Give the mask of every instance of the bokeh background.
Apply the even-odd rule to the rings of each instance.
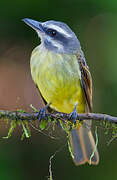
[[[66,22],[73,30],[77,35],[80,41],[88,63],[93,79],[93,85],[94,97],[93,95],[94,112],[106,113],[117,116],[117,0],[74,0],[70,1],[66,0],[50,0],[11,0],[1,0],[0,3],[0,109],[9,110],[24,109],[22,110],[31,111],[30,104],[32,104],[38,109],[42,107],[42,103],[41,102],[34,84],[31,79],[29,62],[31,52],[35,46],[39,44],[39,40],[36,33],[22,22],[21,19],[26,17],[41,21],[52,20],[57,20]],[[35,130],[32,129],[32,135],[30,139],[20,140],[22,130],[19,128],[15,131],[10,139],[3,139],[2,137],[7,135],[8,127],[4,122],[0,122],[0,179],[5,180],[25,180],[40,179],[38,180],[48,179],[49,171],[48,169],[50,156],[66,142],[66,139],[63,134],[56,133],[60,140],[54,140],[41,134]],[[75,166],[72,161],[66,145],[59,153],[58,152],[52,162],[52,168],[54,179],[58,180],[62,179],[67,180],[87,179],[94,180],[102,179],[103,180],[117,179],[117,172],[116,168],[117,162],[117,142],[116,138],[108,147],[107,144],[111,137],[105,134],[103,128],[99,127],[98,130],[99,142],[98,147],[100,155],[100,162],[98,166],[92,166],[86,165],[78,167]]]

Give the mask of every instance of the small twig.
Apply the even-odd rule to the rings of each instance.
[[[68,142],[66,142],[66,143],[57,150],[56,150],[54,154],[52,155],[51,156],[49,160],[49,179],[47,180],[53,180],[52,166],[52,161],[53,159],[56,155],[58,153],[66,146]]]
[[[107,144],[108,147],[116,137],[117,139],[117,132],[109,141]]]
[[[90,164],[91,166],[91,161],[95,154],[98,144],[98,140],[97,127],[96,127],[95,131],[96,139],[95,146],[92,153],[90,157]]]
[[[37,120],[37,113],[30,113],[26,112],[14,111],[0,110],[0,119],[4,119],[2,118],[13,120],[22,120],[33,121]],[[83,114],[78,114],[77,119],[82,120],[90,120],[105,121],[103,120],[113,123],[117,123],[117,117],[111,116],[111,115],[96,113],[81,113]],[[46,114],[46,117],[51,119],[51,121],[54,119],[68,119],[69,121],[69,114],[61,113],[48,114],[50,113]]]
[[[45,133],[43,131],[36,127],[30,122],[31,127],[35,130],[44,135],[51,138],[52,139],[53,139],[57,140],[58,138]]]

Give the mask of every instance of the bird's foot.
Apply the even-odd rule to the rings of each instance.
[[[73,119],[73,123],[76,124],[77,116],[78,118],[77,107],[76,109],[77,105],[75,105],[73,112],[69,114],[69,119],[73,118],[71,119]]]
[[[46,111],[50,104],[51,103],[48,104],[43,108],[40,109],[37,115],[38,120],[41,121],[42,119],[46,119]]]

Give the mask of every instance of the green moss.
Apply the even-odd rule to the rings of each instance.
[[[11,137],[11,136],[13,132],[16,127],[16,121],[14,120],[12,121],[11,121],[9,130],[8,131],[8,135],[5,137],[2,138],[7,139],[10,137]]]
[[[26,121],[16,120],[12,120],[10,124],[10,127],[8,131],[8,135],[5,137],[2,138],[7,139],[11,137],[17,125],[18,126],[22,126],[23,132],[21,138],[22,140],[24,137],[29,138],[31,135],[28,121],[24,120]]]
[[[25,113],[25,111],[21,109],[17,109],[17,111],[21,113]]]
[[[96,139],[95,146],[92,153],[90,157],[90,166],[91,164],[92,158],[94,157],[98,144],[98,137],[97,128],[96,126],[95,133]]]
[[[109,144],[111,140],[111,143],[113,139],[114,140],[117,136],[117,124],[106,121],[106,119],[100,123],[100,126],[104,128],[105,132],[104,131],[105,135],[111,134],[109,135],[111,135],[111,139],[108,144]]]
[[[31,103],[30,106],[34,112],[38,112],[38,111]]]
[[[23,133],[21,138],[22,140],[24,136],[27,138],[29,138],[31,135],[30,129],[27,121],[22,121],[21,125],[22,123]]]
[[[48,123],[48,121],[46,120],[42,120],[39,127],[40,127],[41,130],[43,130],[47,127]]]
[[[71,146],[68,140],[68,149],[73,160],[74,158],[74,156],[71,149]]]

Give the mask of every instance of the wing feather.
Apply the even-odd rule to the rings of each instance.
[[[78,62],[80,66],[81,74],[81,85],[84,92],[84,93],[86,100],[88,106],[89,112],[92,112],[92,80],[90,72],[85,60],[84,54],[83,53],[81,49],[77,55],[78,61]]]

